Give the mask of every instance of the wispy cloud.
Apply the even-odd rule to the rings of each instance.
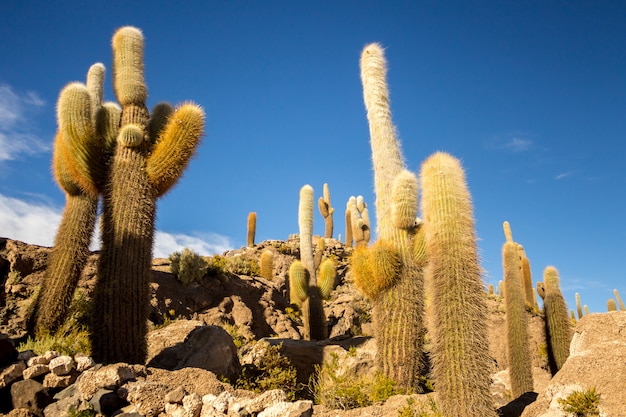
[[[512,137],[508,141],[501,145],[501,148],[511,152],[517,153],[522,152],[528,151],[532,147],[533,143],[531,140],[517,137]]]
[[[570,171],[569,172],[565,172],[557,174],[554,179],[557,180],[561,180],[571,176],[575,172]]]
[[[24,94],[17,94],[11,86],[4,84],[0,84],[0,162],[16,159],[21,154],[25,154],[30,155],[48,151],[50,146],[44,141],[37,137],[35,131],[32,127],[34,124],[30,117],[36,110],[45,106],[45,102],[36,92],[27,92]]]
[[[17,198],[0,195],[0,236],[42,246],[52,246],[57,229],[61,218],[62,208],[51,205],[43,200],[37,201],[25,201]],[[234,247],[228,237],[212,233],[190,235],[178,233],[169,233],[161,231],[156,231],[153,257],[168,257],[173,251],[180,251],[186,247],[190,248],[202,255],[208,255],[219,254]],[[97,228],[92,245],[92,250],[99,246],[99,234]]]

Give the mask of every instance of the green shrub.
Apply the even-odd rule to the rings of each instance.
[[[440,410],[438,405],[433,398],[428,398],[428,403],[426,406],[422,404],[416,406],[414,398],[407,398],[407,405],[403,407],[398,410],[398,417],[444,417]]]
[[[83,353],[89,355],[91,351],[87,328],[87,315],[89,310],[90,300],[85,290],[78,288],[75,293],[72,301],[68,310],[68,317],[62,326],[55,333],[43,332],[35,339],[29,336],[26,341],[18,346],[18,351],[32,350],[35,354],[40,355],[53,350],[66,355],[72,356],[78,353]]]
[[[173,274],[176,274],[178,279],[185,285],[195,281],[201,280],[207,272],[208,266],[203,257],[188,248],[184,248],[182,252],[174,252],[169,257],[170,263],[171,261],[170,269]]]
[[[330,361],[315,367],[315,372],[309,385],[316,402],[332,409],[349,409],[365,407],[386,399],[394,395],[406,393],[398,387],[395,382],[379,373],[372,380],[359,375],[352,369],[348,369],[342,372],[339,366],[339,356],[333,352]],[[348,356],[356,354],[356,349],[348,351]]]
[[[564,398],[559,398],[558,401],[563,411],[570,413],[577,417],[587,417],[598,416],[600,415],[598,407],[601,395],[596,391],[594,387],[592,387],[585,391],[575,391]]]
[[[274,389],[280,389],[285,392],[289,400],[294,400],[299,390],[297,382],[297,374],[296,369],[292,366],[291,361],[280,353],[281,345],[270,346],[269,343],[263,355],[256,363],[243,365],[242,372],[240,378],[235,382],[235,387],[255,392],[261,392]]]
[[[261,274],[259,263],[254,259],[246,258],[242,256],[235,256],[226,258],[226,271],[237,275],[256,276],[260,276],[260,272]]]

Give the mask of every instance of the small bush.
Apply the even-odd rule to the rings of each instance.
[[[90,354],[90,346],[87,327],[87,318],[90,307],[90,301],[84,289],[78,288],[75,293],[72,301],[68,310],[68,317],[64,323],[55,333],[43,332],[39,333],[36,338],[28,337],[27,341],[18,346],[18,351],[32,350],[36,355],[41,355],[48,351],[56,351],[62,354],[72,356],[78,353]]]
[[[226,270],[230,273],[238,275],[255,276],[260,276],[261,273],[260,268],[258,261],[240,256],[235,256],[226,258]]]
[[[601,395],[596,391],[594,387],[592,387],[585,391],[575,391],[566,397],[564,398],[559,398],[558,401],[563,411],[570,413],[577,417],[587,417],[598,416],[600,415],[598,407]]]
[[[274,389],[280,389],[285,392],[289,400],[294,401],[298,392],[297,375],[296,369],[292,365],[289,359],[280,354],[281,345],[277,345],[271,346],[268,344],[263,356],[252,364],[247,364],[243,366],[241,377],[236,382],[235,387],[255,392],[261,392]]]
[[[169,257],[170,263],[171,261],[170,269],[173,274],[176,274],[178,279],[185,285],[195,281],[201,280],[207,272],[208,266],[206,261],[198,254],[188,248],[184,248],[182,252],[174,252]]]
[[[310,383],[310,388],[314,395],[316,403],[322,404],[331,409],[340,409],[344,410],[365,407],[380,401],[383,401],[394,395],[406,393],[397,387],[396,382],[378,373],[373,380],[357,375],[355,371],[350,369],[342,373],[339,367],[339,356],[331,353],[331,360],[315,368],[315,372]],[[347,355],[355,355],[357,351],[351,349]]]

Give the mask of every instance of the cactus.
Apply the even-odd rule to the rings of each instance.
[[[626,311],[626,307],[624,305],[617,289],[614,289],[613,292],[619,306],[620,311]]]
[[[255,247],[256,223],[257,218],[255,212],[250,212],[248,216],[247,223],[247,246],[250,247]]]
[[[28,323],[31,330],[38,332],[54,332],[64,321],[79,279],[89,255],[89,246],[95,226],[98,200],[98,196],[106,179],[107,145],[116,134],[119,121],[119,109],[110,103],[102,104],[102,94],[105,67],[100,63],[92,65],[87,75],[87,85],[72,82],[61,91],[57,107],[58,131],[54,141],[53,170],[56,181],[66,194],[66,204],[49,259],[42,283],[42,289],[37,297]]]
[[[568,315],[568,309],[560,289],[558,272],[556,268],[552,266],[547,266],[544,271],[544,286],[545,290],[544,307],[547,341],[548,341],[549,363],[553,375],[560,370],[569,356],[569,350],[572,337],[572,325]]]
[[[580,295],[579,293],[575,293],[575,300],[577,309],[578,319],[578,320],[582,319],[583,315],[583,312],[581,304]]]
[[[520,246],[513,241],[509,223],[505,221],[504,225],[506,240],[502,250],[505,292],[506,319],[507,333],[507,355],[512,394],[514,399],[527,392],[533,391],[532,364],[528,339],[528,320],[525,307],[527,302],[525,294],[522,260]]]
[[[323,197],[319,197],[318,204],[319,210],[323,217],[325,222],[325,238],[332,238],[334,225],[333,222],[333,217],[334,209],[331,205],[329,188],[327,183],[323,183]]]
[[[425,261],[422,229],[413,218],[408,228],[401,228],[393,221],[392,212],[395,202],[402,201],[402,207],[412,207],[415,213],[418,206],[417,194],[399,195],[394,194],[418,189],[415,175],[406,171],[391,117],[386,79],[386,65],[383,51],[379,44],[370,44],[362,51],[360,63],[364,99],[369,126],[374,176],[377,234],[379,240],[371,247],[367,247],[370,229],[368,212],[362,198],[349,198],[353,235],[357,249],[350,258],[356,284],[372,301],[375,338],[378,348],[376,363],[385,376],[394,380],[403,388],[420,391],[420,377],[423,371],[424,301],[423,270]],[[376,251],[380,251],[385,256],[375,256]],[[399,208],[396,203],[396,212],[404,214]],[[408,182],[412,182],[412,186],[406,187]],[[397,180],[397,185],[390,187]]]
[[[323,238],[319,238],[314,254],[314,269],[317,270],[320,266],[322,262],[324,256],[325,244],[325,239]]]
[[[350,208],[350,201],[348,201],[346,206],[345,217],[346,232],[345,245],[348,247],[352,247],[353,242],[352,227],[352,221],[351,223],[352,216]]]
[[[617,305],[615,300],[611,298],[607,301],[607,311],[609,312],[613,311],[617,311]]]
[[[301,307],[303,302],[307,299],[309,286],[310,275],[302,262],[298,260],[294,260],[290,266],[289,271],[290,295],[290,303]]]
[[[149,282],[154,234],[156,199],[169,190],[178,180],[200,141],[204,127],[204,112],[195,104],[185,103],[168,116],[167,106],[159,105],[153,112],[153,123],[146,105],[147,91],[143,71],[143,33],[134,27],[124,27],[117,30],[113,37],[113,81],[115,94],[122,107],[120,127],[109,169],[108,183],[103,192],[102,248],[98,266],[98,278],[94,291],[90,338],[93,356],[96,361],[104,363],[124,362],[129,363],[144,363],[146,355],[146,323],[149,306]],[[149,131],[160,126],[159,132]]]
[[[493,296],[494,294],[494,288],[493,284],[489,284],[488,291],[488,295]]]
[[[313,214],[314,210],[313,203],[313,188],[307,184],[301,188],[300,194],[298,220],[299,224],[300,238],[300,251],[301,261],[309,276],[309,282],[306,299],[302,300],[301,308],[303,316],[304,328],[304,338],[307,340],[321,340],[327,338],[327,327],[325,314],[323,309],[322,300],[323,296],[318,285],[315,267],[312,243],[313,219]]]
[[[260,268],[262,277],[268,280],[272,280],[274,276],[273,269],[273,263],[274,255],[272,251],[267,249],[261,253],[260,260]]]
[[[369,213],[367,205],[364,201],[362,196],[355,197],[351,196],[348,201],[348,210],[351,216],[350,223],[352,230],[351,234],[355,244],[355,246],[368,245],[370,238],[370,226]]]
[[[471,198],[460,162],[449,154],[438,152],[429,157],[422,165],[420,174],[422,189],[422,214],[424,219],[425,239],[429,262],[426,274],[427,287],[431,289],[432,305],[432,345],[431,352],[432,368],[431,372],[440,400],[442,414],[450,417],[473,416],[496,416],[490,392],[492,361],[489,354],[488,327],[486,298],[478,257]]]
[[[531,269],[530,263],[525,251],[522,245],[518,245],[518,249],[520,253],[521,264],[522,272],[523,286],[526,304],[530,309],[534,308],[534,299]]]

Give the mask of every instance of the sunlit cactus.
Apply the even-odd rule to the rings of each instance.
[[[274,266],[274,254],[271,250],[267,249],[261,253],[260,260],[260,264],[261,276],[268,280],[272,280],[274,276],[273,270]]]
[[[256,212],[251,212],[248,214],[247,225],[247,246],[250,247],[254,247],[255,244],[256,226],[257,217]]]
[[[319,210],[323,217],[325,222],[325,233],[324,237],[328,238],[332,238],[334,225],[333,220],[334,209],[331,205],[329,188],[327,183],[323,183],[323,197],[319,197],[318,204]]]
[[[143,73],[143,35],[138,28],[124,27],[117,30],[113,37],[113,85],[115,94],[122,107],[119,133],[109,167],[107,185],[103,191],[102,248],[98,264],[98,278],[93,295],[92,323],[90,331],[92,355],[96,361],[104,363],[124,362],[129,363],[144,363],[147,352],[146,334],[150,292],[149,285],[157,198],[165,193],[176,183],[196,149],[204,130],[204,111],[194,103],[184,103],[164,118],[162,105],[154,114],[157,119],[151,124],[149,111],[146,106],[147,90]],[[162,128],[159,132],[149,132],[149,126]]]
[[[552,266],[547,266],[544,271],[544,286],[545,290],[544,307],[545,318],[549,351],[549,363],[553,374],[560,370],[569,356],[570,343],[572,338],[572,324],[569,318],[567,306],[560,289],[559,278],[559,274],[556,268]]]

